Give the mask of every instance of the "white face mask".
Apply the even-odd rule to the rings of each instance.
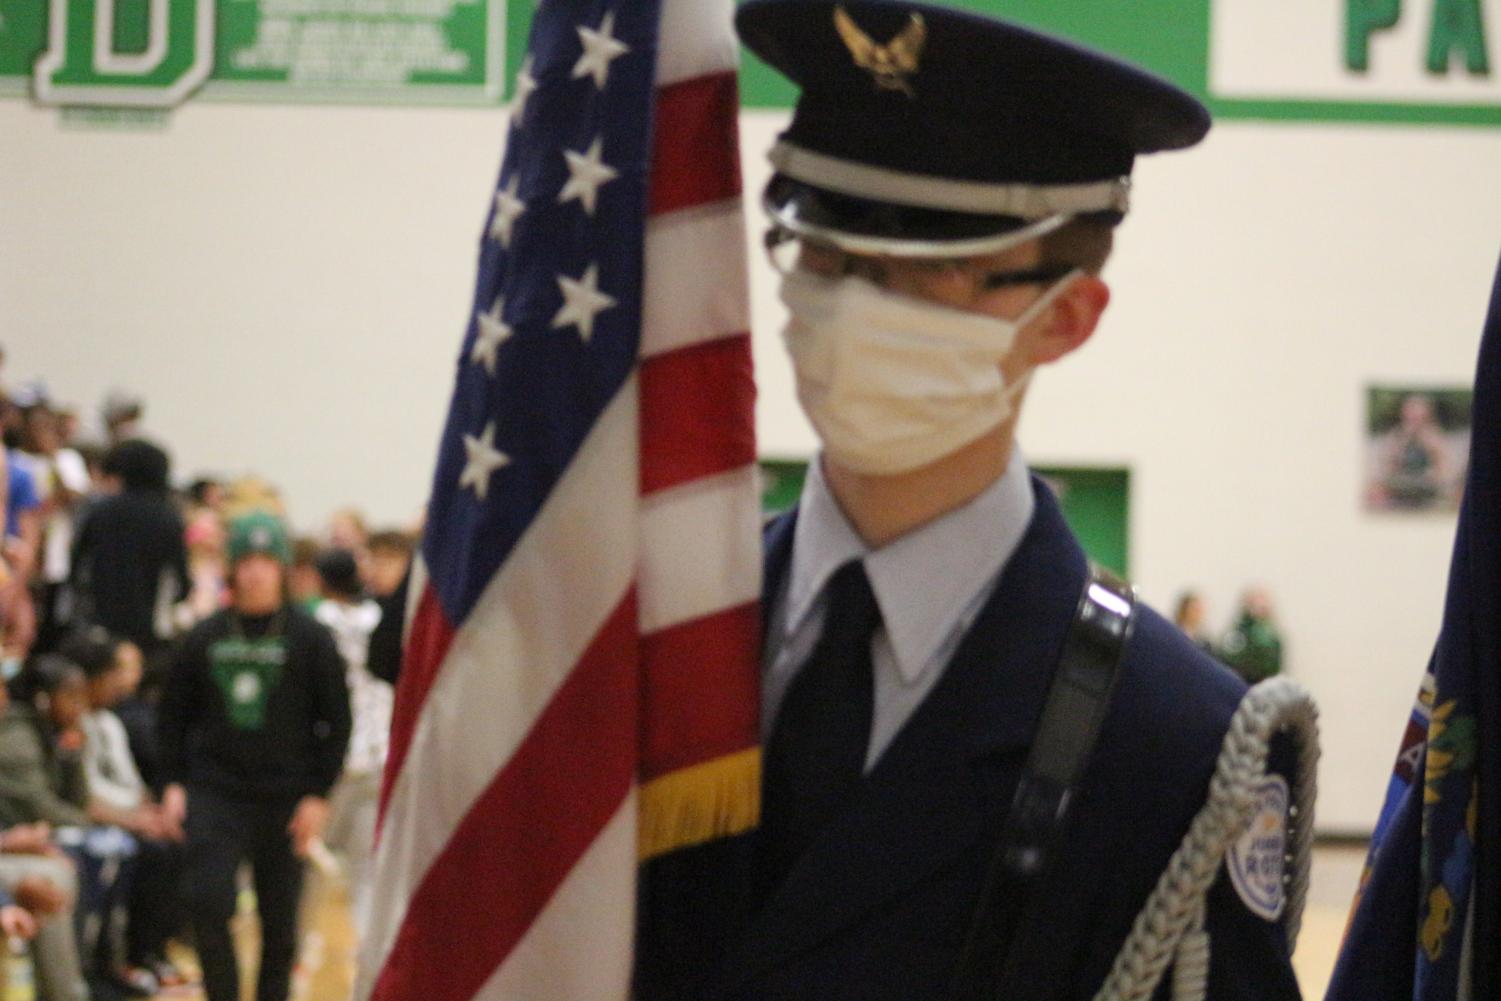
[[[799,400],[833,461],[855,472],[872,475],[891,475],[920,468],[976,440],[1009,417],[1027,378],[1008,386],[998,364],[1012,349],[1018,332],[1039,315],[1079,272],[1067,274],[1014,321],[946,307],[887,291],[859,277],[828,278],[795,269],[784,277],[780,296],[791,313],[784,334],[796,373]]]

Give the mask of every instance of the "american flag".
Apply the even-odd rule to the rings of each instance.
[[[506,153],[484,231],[471,321],[463,341],[418,564],[383,793],[373,919],[362,948],[356,998],[380,1001],[628,997],[638,861],[753,827],[758,810],[757,683],[760,559],[744,241],[736,131],[738,107],[730,0],[548,0],[537,8],[526,57],[516,76]]]

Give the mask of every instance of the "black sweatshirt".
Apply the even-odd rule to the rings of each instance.
[[[163,645],[156,631],[155,615],[163,599],[172,604],[187,594],[188,575],[183,522],[165,493],[142,490],[130,490],[92,502],[81,516],[72,559],[72,583],[79,603],[77,615],[81,620],[105,626],[112,632],[129,638],[149,654]]]
[[[226,609],[203,621],[187,636],[170,675],[159,711],[159,738],[164,782],[204,786],[239,799],[295,798],[310,794],[325,797],[340,774],[352,723],[343,662],[327,629],[299,609],[289,605],[269,616],[247,617]]]

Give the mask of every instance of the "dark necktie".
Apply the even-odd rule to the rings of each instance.
[[[861,560],[855,560],[840,567],[831,580],[824,628],[815,649],[794,678],[781,705],[765,754],[760,880],[763,898],[771,892],[819,833],[839,811],[849,805],[862,786],[873,711],[872,636],[882,618]]]

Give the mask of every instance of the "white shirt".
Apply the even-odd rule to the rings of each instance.
[[[70,448],[60,448],[51,456],[15,452],[12,457],[31,472],[39,500],[46,501],[59,484],[75,494],[87,494],[91,485],[86,463],[78,452]],[[74,525],[72,509],[61,508],[53,512],[45,526],[44,550],[42,554],[42,579],[48,583],[58,583],[68,579]]]
[[[118,810],[134,810],[146,802],[147,792],[130,750],[128,736],[120,719],[109,709],[97,709],[84,715],[82,722],[85,739],[84,767],[90,796]]]
[[[346,664],[346,680],[351,702],[352,727],[344,767],[347,772],[363,774],[380,772],[387,756],[394,699],[393,688],[389,683],[375,677],[367,669],[368,639],[381,618],[380,606],[368,599],[348,605],[331,599],[320,602],[314,613],[316,619],[328,627]]]
[[[779,707],[796,673],[810,655],[822,631],[827,602],[826,586],[836,570],[851,559],[862,558],[882,615],[882,625],[873,636],[874,712],[865,770],[870,770],[942,675],[958,644],[980,611],[1030,523],[1035,505],[1028,468],[1015,449],[1005,474],[975,499],[873,551],[868,548],[840,509],[822,475],[820,462],[811,463],[801,500],[788,575],[774,601],[765,651],[762,690],[762,739],[769,740]]]

